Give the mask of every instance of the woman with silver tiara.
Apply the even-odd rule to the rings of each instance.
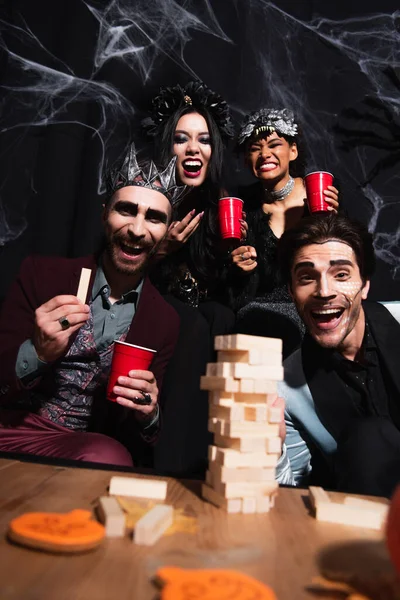
[[[239,152],[244,154],[246,164],[258,181],[246,189],[242,195],[244,200],[248,229],[246,244],[235,249],[231,255],[233,264],[232,271],[231,302],[237,311],[237,331],[283,338],[285,355],[295,349],[301,339],[303,326],[286,288],[280,281],[277,257],[277,243],[285,229],[292,227],[308,212],[305,202],[306,194],[303,179],[305,172],[306,153],[300,129],[291,110],[262,109],[249,115],[242,124],[237,141]],[[338,210],[338,190],[330,185],[324,192],[324,197],[329,206],[329,210]]]
[[[153,279],[161,291],[172,295],[185,303],[199,308],[210,324],[212,335],[227,333],[233,327],[233,314],[219,302],[226,300],[223,284],[226,256],[222,250],[218,222],[218,200],[222,194],[222,169],[224,145],[233,135],[233,128],[227,103],[200,81],[194,81],[182,86],[178,85],[164,89],[152,101],[152,115],[143,122],[147,132],[154,137],[157,154],[163,162],[177,155],[177,180],[182,184],[191,186],[191,190],[175,210],[174,220],[169,229],[167,238],[156,259],[161,262],[154,271]]]

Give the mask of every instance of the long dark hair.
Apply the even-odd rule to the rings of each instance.
[[[182,116],[187,114],[194,113],[200,114],[206,121],[211,141],[211,145],[212,151],[207,175],[215,185],[219,185],[221,180],[224,148],[221,134],[210,112],[205,108],[195,108],[192,106],[183,106],[172,114],[163,127],[161,136],[156,139],[156,151],[162,164],[167,164],[172,157],[175,132],[179,121]]]

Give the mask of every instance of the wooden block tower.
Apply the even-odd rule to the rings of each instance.
[[[279,424],[282,418],[282,409],[270,405],[277,396],[277,382],[283,378],[282,355],[282,340],[238,334],[215,337],[215,348],[218,352],[217,363],[208,363],[206,375],[201,378],[201,389],[209,391],[209,430],[214,433],[214,445],[209,447],[209,466],[202,492],[205,499],[231,513],[267,513],[273,505],[278,486],[275,480],[275,468],[281,452],[281,441],[279,435]]]

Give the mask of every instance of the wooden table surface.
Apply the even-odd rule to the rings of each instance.
[[[0,459],[0,600],[139,600],[154,599],[157,592],[150,580],[159,566],[172,565],[190,568],[231,568],[247,573],[268,584],[274,589],[279,600],[299,600],[313,597],[305,588],[318,573],[317,561],[322,551],[339,544],[334,553],[341,555],[343,549],[355,540],[358,545],[376,545],[381,553],[385,552],[381,533],[346,526],[318,523],[309,513],[305,502],[306,490],[280,489],[274,510],[264,515],[229,515],[200,499],[198,482],[189,482],[169,479],[167,502],[196,516],[198,524],[197,533],[178,533],[164,537],[154,546],[150,548],[134,545],[130,539],[108,539],[96,550],[86,554],[70,556],[51,555],[12,545],[6,538],[7,525],[11,519],[23,513],[33,511],[55,511],[66,512],[76,508],[93,509],[98,497],[105,494],[110,478],[116,472],[56,466]]]

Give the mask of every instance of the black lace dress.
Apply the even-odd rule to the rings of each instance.
[[[255,270],[249,273],[239,273],[237,268],[231,279],[230,290],[230,302],[237,314],[236,328],[238,332],[271,337],[278,337],[284,340],[284,356],[291,353],[300,343],[305,330],[302,322],[292,301],[286,285],[282,281],[280,274],[277,256],[278,239],[274,234],[269,225],[270,216],[262,211],[262,187],[257,183],[241,192],[241,196],[245,201],[246,218],[249,228],[246,244],[255,247],[257,254],[257,266]]]

